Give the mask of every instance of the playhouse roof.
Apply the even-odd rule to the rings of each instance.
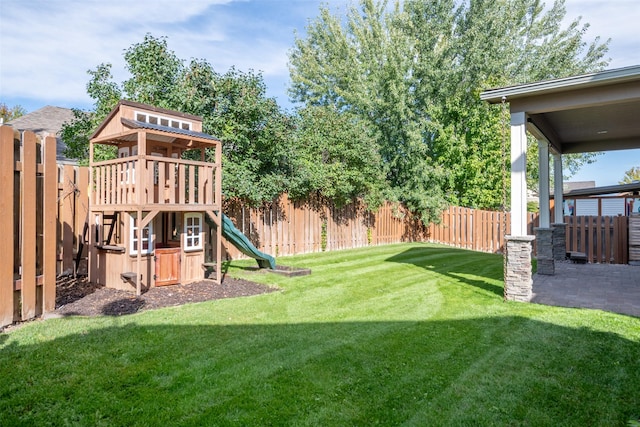
[[[96,143],[114,145],[136,141],[138,132],[148,130],[149,137],[153,140],[172,144],[185,149],[207,147],[221,142],[216,137],[202,132],[202,117],[130,101],[121,100],[101,124],[91,137],[91,142]]]
[[[148,123],[139,121],[122,118],[121,120],[122,124],[129,128],[134,129],[144,129],[153,130],[176,134],[188,137],[197,138],[207,139],[209,140],[218,141],[217,137],[201,132],[188,130],[153,124]]]

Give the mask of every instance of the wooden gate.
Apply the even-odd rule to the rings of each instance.
[[[155,248],[155,277],[155,286],[162,286],[176,284],[180,282],[181,256],[181,248]]]
[[[564,220],[567,225],[566,234],[566,245],[567,251],[581,252],[586,254],[589,263],[627,264],[629,251],[628,229],[629,217],[623,216],[565,216]]]

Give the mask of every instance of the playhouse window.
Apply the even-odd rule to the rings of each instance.
[[[130,255],[137,255],[139,246],[141,249],[141,254],[150,254],[153,250],[153,242],[152,238],[153,232],[152,221],[142,229],[142,233],[139,232],[136,219],[137,215],[135,214],[131,214],[130,219],[130,249],[129,251]]]
[[[184,230],[184,234],[185,238],[184,245],[185,250],[197,250],[202,249],[202,214],[194,213],[185,213]]]
[[[184,121],[167,117],[149,114],[140,112],[136,112],[135,116],[137,121],[169,127],[186,130],[191,130],[191,122]]]

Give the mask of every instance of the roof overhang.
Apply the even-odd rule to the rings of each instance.
[[[529,131],[537,138],[547,140],[558,153],[575,153],[640,148],[640,65],[577,76],[488,90],[481,93],[480,99],[495,104],[505,102],[509,103],[511,113],[524,112],[527,116]]]
[[[205,133],[186,130],[151,124],[129,119],[122,118],[121,122],[129,130],[117,136],[111,135],[101,138],[92,138],[90,142],[116,146],[138,141],[138,132],[146,132],[149,141],[155,141],[167,144],[171,144],[176,147],[184,149],[188,149],[205,148],[214,146],[221,142],[217,138]]]

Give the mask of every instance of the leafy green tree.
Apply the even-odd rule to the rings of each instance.
[[[500,185],[502,164],[500,147],[508,121],[501,120],[502,108],[489,106],[479,100],[479,93],[486,88],[561,77],[599,70],[607,63],[601,60],[607,47],[598,43],[598,39],[588,47],[581,39],[589,25],[579,28],[579,20],[574,20],[566,30],[560,26],[565,13],[564,2],[558,0],[547,13],[543,12],[544,4],[536,0],[467,1],[458,6],[451,2],[446,2],[450,18],[440,15],[439,21],[449,23],[450,27],[438,40],[447,63],[456,65],[452,67],[439,67],[440,76],[437,91],[424,93],[418,99],[440,99],[430,111],[433,120],[454,129],[450,134],[443,134],[444,138],[434,137],[434,158],[454,174],[452,191],[457,197],[456,202],[468,206],[495,208],[501,205]],[[538,172],[537,142],[530,137],[528,170],[530,188],[536,188]],[[570,176],[583,164],[593,161],[595,153],[564,156],[564,171]],[[428,5],[419,1],[406,1],[407,14],[421,18],[435,16]],[[431,65],[421,62],[417,74],[422,81],[432,75]],[[420,30],[418,26],[409,27]]]
[[[370,129],[369,133],[376,136],[377,146],[383,162],[391,199],[404,202],[411,209],[420,213],[426,223],[436,218],[447,201],[442,189],[447,177],[446,172],[431,161],[425,141],[423,117],[416,114],[410,74],[413,58],[407,54],[411,42],[402,31],[400,19],[386,13],[386,3],[375,4],[371,1],[363,1],[362,11],[352,8],[344,28],[339,17],[331,15],[326,7],[321,7],[319,16],[307,29],[307,39],[297,39],[290,58],[292,83],[291,94],[294,99],[310,105],[331,106],[337,110],[357,115]]]
[[[501,173],[503,167],[501,151],[504,121],[500,108],[479,101],[479,93],[487,88],[563,76],[600,69],[607,63],[601,60],[607,48],[597,40],[589,45],[581,40],[588,26],[580,27],[578,19],[564,29],[560,25],[565,12],[563,2],[557,0],[547,13],[539,0],[478,0],[466,2],[452,0],[396,2],[391,9],[386,1],[362,0],[359,8],[351,7],[345,18],[332,15],[326,6],[321,7],[319,16],[309,24],[305,38],[296,38],[294,49],[290,52],[291,95],[294,100],[309,105],[324,105],[355,114],[375,132],[389,183],[397,198],[422,215],[424,222],[432,221],[446,201],[474,207],[496,208],[502,204]],[[588,155],[574,160],[579,163],[590,160]],[[531,167],[536,174],[537,165],[532,162]]]
[[[5,123],[11,120],[15,119],[24,115],[28,112],[21,106],[17,105],[10,107],[6,104],[4,102],[0,102],[0,119],[2,119],[2,122]]]
[[[309,106],[299,111],[297,130],[294,138],[297,154],[296,173],[292,178],[290,193],[291,198],[304,198],[311,194],[319,195],[321,200],[331,200],[338,206],[344,205],[355,199],[363,199],[369,208],[376,209],[382,202],[386,188],[381,159],[374,138],[369,133],[369,129],[354,115],[347,113],[341,114],[332,107],[319,107]]]
[[[623,178],[619,183],[620,184],[629,184],[635,181],[636,182],[640,181],[640,167],[635,166],[629,169],[630,170],[625,171]]]

